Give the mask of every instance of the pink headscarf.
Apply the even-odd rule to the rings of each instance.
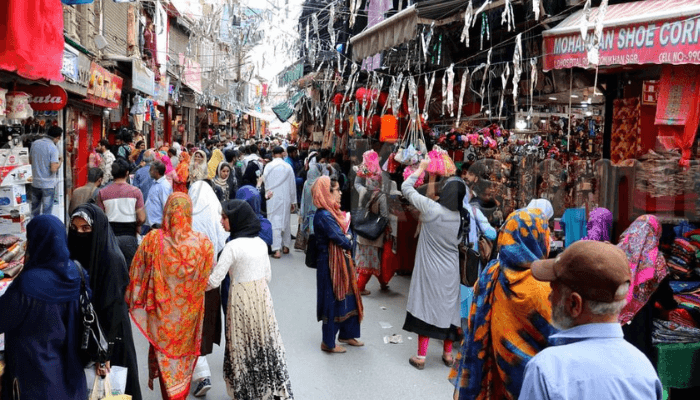
[[[665,260],[658,248],[661,235],[661,226],[656,217],[652,215],[643,215],[638,218],[623,233],[618,245],[626,254],[630,265],[632,280],[627,298],[627,302],[620,315],[619,320],[622,325],[631,321],[636,314],[647,302],[668,272]]]
[[[174,167],[172,165],[170,158],[166,155],[164,155],[159,153],[159,158],[161,162],[165,165],[166,169],[165,173],[166,175],[173,171],[174,171]]]

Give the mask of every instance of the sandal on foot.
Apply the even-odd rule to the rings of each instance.
[[[283,251],[282,249],[283,254],[288,254],[290,250],[289,249],[288,247],[283,247]]]
[[[323,343],[321,345],[321,350],[325,352],[332,353],[344,353],[347,351],[344,347],[336,345],[334,348],[330,348]]]
[[[364,343],[354,338],[350,339],[339,339],[339,342],[344,343],[345,343],[351,346],[360,347],[364,346]]]
[[[271,258],[279,259],[281,258],[281,254],[280,251],[275,251],[277,252],[273,252],[271,256],[273,257]]]
[[[410,358],[409,359],[409,363],[417,369],[419,370],[423,370],[425,366],[425,360],[422,360],[415,356]]]
[[[372,294],[371,293],[371,291],[367,290],[362,290],[360,294],[364,296]]]
[[[449,367],[452,367],[454,363],[454,359],[455,358],[451,357],[448,358],[443,355],[442,360],[445,365]]]

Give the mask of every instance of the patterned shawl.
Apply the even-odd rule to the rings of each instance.
[[[215,148],[212,153],[212,155],[207,165],[207,179],[213,179],[216,175],[218,166],[222,162],[226,160],[222,152],[217,148]]]
[[[623,325],[632,320],[638,311],[645,305],[660,283],[668,273],[668,269],[664,257],[660,252],[658,248],[661,235],[661,226],[656,217],[652,215],[642,215],[633,222],[622,234],[618,245],[627,255],[631,271],[632,279],[626,305],[620,314],[619,321]]]
[[[174,192],[175,191],[186,193],[187,191],[187,184],[189,177],[189,171],[190,155],[185,151],[181,151],[179,157],[179,162],[176,168],[177,180],[173,188]]]
[[[611,212],[605,208],[596,208],[590,212],[589,220],[587,224],[587,235],[583,238],[581,240],[605,241],[610,242],[610,232],[612,228],[613,216]]]
[[[354,293],[357,301],[360,322],[362,320],[363,312],[362,302],[357,287],[356,272],[352,257],[344,250],[332,241],[329,241],[329,268],[335,296],[336,300],[344,300],[349,293]],[[314,204],[318,209],[324,209],[331,213],[344,234],[349,231],[350,222],[345,213],[340,210],[340,206],[334,199],[330,191],[331,187],[331,182],[330,178],[325,176],[318,178],[312,188]]]
[[[546,258],[549,250],[549,229],[545,214],[535,209],[520,209],[511,214],[506,222],[498,240],[500,251],[499,260],[493,261],[481,273],[474,289],[474,299],[471,306],[468,328],[460,352],[448,378],[458,388],[460,399],[517,399],[521,388],[525,367],[528,361],[547,346],[549,336],[557,331],[551,324],[551,307],[548,301],[550,286],[546,283],[537,281],[532,277],[530,265],[534,260]]]
[[[163,228],[153,230],[145,236],[133,260],[130,272],[130,282],[125,296],[135,323],[151,344],[153,350],[149,356],[149,388],[153,387],[152,379],[162,375],[168,396],[173,397],[189,393],[191,375],[200,350],[204,312],[204,297],[209,275],[214,263],[214,251],[212,243],[205,235],[192,231],[192,204],[187,194],[174,192],[169,198],[164,208]]]

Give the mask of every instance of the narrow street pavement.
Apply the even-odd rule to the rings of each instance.
[[[415,354],[417,346],[417,335],[401,330],[404,319],[410,277],[396,276],[391,280],[389,292],[381,292],[377,281],[374,277],[366,287],[373,293],[364,297],[365,318],[362,324],[362,339],[366,346],[358,348],[348,346],[346,354],[328,354],[320,350],[321,336],[321,325],[315,318],[316,296],[316,284],[315,271],[304,265],[304,253],[293,250],[278,260],[272,258],[272,280],[270,284],[275,310],[287,354],[287,359],[295,400],[414,399],[451,399],[453,388],[446,378],[450,370],[441,361],[442,342],[433,340],[430,345],[425,369],[419,372],[408,363],[409,357]],[[212,373],[212,388],[207,395],[207,399],[228,399],[222,375],[224,347],[214,346],[214,353],[207,357]],[[142,334],[134,328],[134,335],[137,353],[139,358],[140,378],[144,399],[160,399],[160,390],[156,381],[154,391],[149,390],[147,384],[147,363],[148,345]],[[383,338],[395,334],[402,335],[403,344],[385,343]]]

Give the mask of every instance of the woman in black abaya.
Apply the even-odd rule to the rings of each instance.
[[[103,211],[93,204],[83,204],[74,210],[71,219],[68,242],[71,258],[80,262],[89,274],[90,280],[89,284],[92,291],[92,303],[107,341],[111,344],[110,362],[111,366],[120,366],[128,368],[127,380],[125,394],[131,395],[133,400],[141,400],[141,394],[138,377],[138,369],[128,309],[125,299],[125,293],[129,280],[128,268],[115,236]]]

